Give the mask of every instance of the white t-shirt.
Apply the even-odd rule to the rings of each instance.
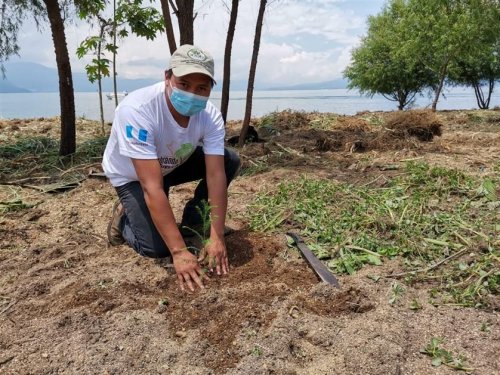
[[[224,155],[224,144],[225,128],[221,113],[212,103],[208,102],[206,108],[198,114],[191,116],[187,127],[183,128],[174,119],[168,108],[165,95],[165,82],[160,83],[140,89],[127,95],[116,109],[110,137],[104,153],[102,165],[105,173],[113,186],[120,186],[132,181],[139,181],[131,159],[158,159],[164,176],[169,173],[188,159],[197,146],[201,145],[205,154],[214,155]]]

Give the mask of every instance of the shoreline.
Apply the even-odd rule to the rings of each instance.
[[[289,109],[295,111],[329,113],[334,113],[338,115],[354,115],[361,112],[396,111],[397,107],[395,103],[380,96],[369,97],[361,96],[352,90],[344,89],[334,89],[330,90],[301,90],[279,91],[255,91],[253,96],[252,117],[257,118],[262,117],[273,112]],[[24,118],[43,118],[59,116],[60,110],[59,93],[30,93],[21,95],[0,93],[0,120],[6,120]],[[474,92],[457,91],[446,94],[446,99],[442,98],[438,104],[438,111],[449,110],[478,110]],[[75,111],[76,117],[95,120],[99,121],[99,102],[95,92],[76,92],[75,97]],[[227,118],[229,120],[241,121],[245,116],[246,96],[244,92],[231,92]],[[114,116],[114,101],[103,97],[104,121],[111,122]],[[430,106],[430,99],[424,95],[417,98],[414,109],[424,109]],[[220,109],[220,92],[214,92],[209,100]],[[491,102],[491,108],[500,106],[500,93],[494,93]]]

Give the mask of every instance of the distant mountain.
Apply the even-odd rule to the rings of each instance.
[[[332,89],[343,89],[347,88],[348,81],[344,79],[337,79],[334,80],[319,82],[306,83],[287,86],[271,87],[266,90],[309,90]]]
[[[233,91],[246,91],[248,85],[246,80],[231,80],[230,83],[230,90]],[[222,85],[223,79],[221,78],[217,80],[217,84],[214,86],[213,90],[216,91],[222,91]],[[261,85],[256,84],[254,89],[261,89]]]
[[[9,62],[5,64],[6,74],[6,80],[0,80],[0,92],[59,92],[59,82],[57,69],[44,66],[40,64],[28,62]],[[126,79],[118,78],[118,87],[119,91],[131,91],[152,84],[161,80],[161,73],[158,80],[146,79]],[[97,83],[93,84],[89,82],[85,73],[79,72],[73,72],[73,80],[74,90],[78,92],[93,92],[97,91]],[[107,77],[103,79],[103,91],[110,92],[113,90],[113,83],[111,78]]]
[[[6,79],[0,79],[0,92],[8,93],[23,92],[59,92],[59,83],[57,69],[44,66],[40,64],[29,62],[5,62],[6,74]],[[311,90],[322,89],[345,88],[348,81],[341,79],[331,81],[299,84],[290,86],[283,86],[267,88],[261,83],[255,82],[255,90]],[[159,76],[157,80],[153,79],[133,79],[117,78],[118,86],[118,91],[132,91],[155,83],[162,79],[162,75],[159,71]],[[97,83],[90,83],[85,73],[81,72],[73,72],[73,83],[75,92],[97,92]],[[238,91],[245,91],[247,88],[247,80],[232,80],[230,83],[231,90]],[[113,83],[110,77],[103,78],[103,92],[113,92]],[[214,88],[215,91],[221,91],[222,87],[222,78],[217,80],[218,84]]]
[[[20,93],[29,92],[29,90],[22,88],[18,87],[10,82],[9,80],[5,79],[0,79],[0,93]]]
[[[28,62],[9,62],[5,64],[7,80],[0,80],[0,92],[59,92],[58,79],[58,74],[56,69],[47,67],[40,64]],[[117,78],[118,86],[118,91],[131,91],[156,83],[162,79],[161,71],[158,80],[150,79],[129,79]],[[78,92],[93,92],[97,91],[97,83],[93,84],[89,82],[85,73],[79,72],[73,72],[73,80],[74,90]],[[231,90],[247,90],[247,81],[233,81],[231,83]],[[113,83],[111,78],[105,77],[103,80],[103,92],[113,92]],[[214,88],[215,91],[222,91],[222,79],[218,79],[218,83]]]

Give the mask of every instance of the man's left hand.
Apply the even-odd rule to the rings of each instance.
[[[207,264],[210,272],[213,272],[215,265],[215,269],[218,275],[224,274],[225,276],[229,271],[229,266],[226,247],[224,239],[214,238],[212,236],[205,247],[204,250],[199,258],[199,262]]]

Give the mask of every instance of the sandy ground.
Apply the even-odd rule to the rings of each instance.
[[[296,151],[294,157],[282,159],[272,170],[252,176],[240,177],[230,187],[229,224],[237,230],[227,237],[232,272],[226,277],[214,277],[206,290],[190,294],[180,292],[173,274],[153,260],[142,258],[127,246],[107,247],[105,233],[115,195],[110,183],[97,179],[86,179],[77,188],[58,194],[41,193],[26,187],[14,192],[37,204],[35,208],[3,214],[0,219],[0,374],[377,374],[450,374],[458,372],[445,366],[433,367],[430,358],[419,351],[434,337],[443,337],[448,351],[465,355],[472,374],[499,374],[500,335],[498,311],[432,305],[427,302],[431,284],[405,285],[406,293],[392,306],[388,301],[393,279],[371,280],[368,275],[402,271],[400,260],[387,261],[380,267],[366,267],[353,276],[339,276],[340,290],[320,283],[295,249],[287,247],[284,234],[265,235],[248,231],[245,213],[255,193],[282,180],[296,177],[301,173],[312,173],[354,183],[387,178],[394,172],[380,167],[413,158],[475,174],[494,173],[500,156],[500,118],[475,128],[458,112],[444,112],[439,115],[445,123],[442,137],[416,147],[355,153],[345,150],[319,153],[305,140],[280,139],[280,145]],[[177,216],[192,193],[194,184],[174,188],[171,197]],[[0,126],[0,134],[18,126],[18,131],[47,128],[47,121],[4,122]],[[267,151],[264,143],[247,146],[242,152],[244,160]],[[4,184],[0,189],[0,200],[12,196],[14,187]],[[416,298],[422,302],[422,310],[410,310],[410,302]]]

